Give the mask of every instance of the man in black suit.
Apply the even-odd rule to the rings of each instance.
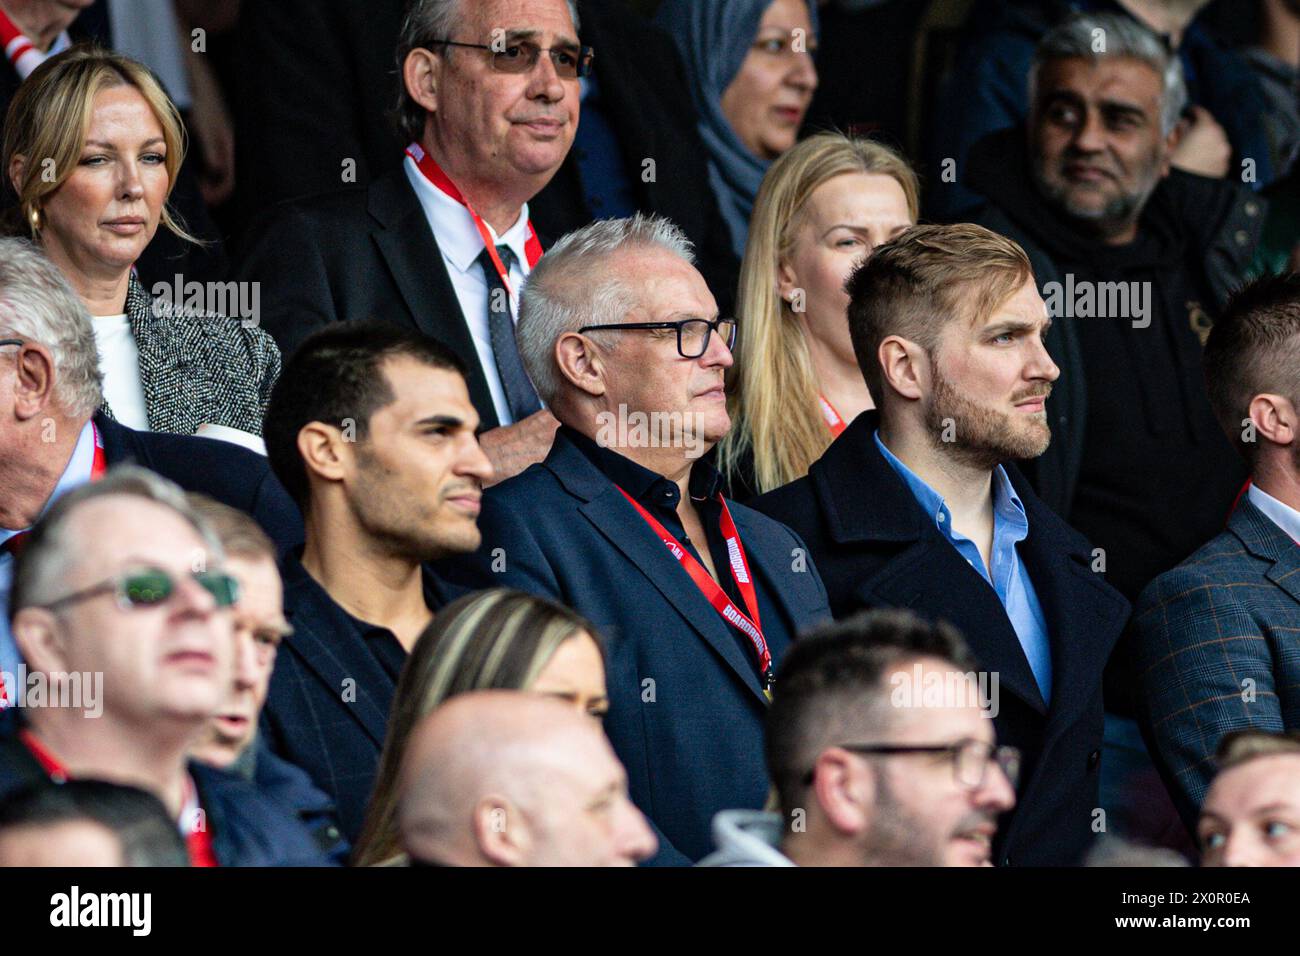
[[[569,152],[579,121],[580,74],[588,70],[591,57],[579,45],[576,20],[566,0],[489,0],[450,7],[444,0],[420,0],[411,6],[397,47],[403,82],[398,118],[408,146],[403,166],[376,179],[369,187],[282,206],[258,229],[242,267],[242,279],[262,282],[262,321],[287,356],[313,329],[336,321],[375,318],[421,332],[449,348],[466,366],[469,391],[484,428],[483,446],[501,479],[544,457],[557,423],[543,408],[520,362],[513,334],[519,289],[543,251],[528,214],[528,201],[549,182]]]
[[[239,181],[260,206],[336,190],[348,181],[363,187],[401,166],[405,145],[388,120],[402,81],[392,63],[403,18],[404,0],[281,0],[245,5],[240,22],[242,124],[238,133]],[[634,209],[665,216],[679,225],[696,246],[701,270],[724,314],[732,309],[738,269],[726,225],[718,213],[680,57],[670,37],[619,0],[577,0],[581,40],[597,52],[580,94],[582,119],[571,150],[553,179],[529,204],[530,215],[543,236],[558,237],[593,220],[630,215]],[[355,178],[342,179],[344,160],[355,162]]]
[[[1025,769],[1014,813],[1000,826],[993,857],[1001,865],[1065,865],[1078,863],[1091,838],[1106,826],[1097,804],[1103,717],[1101,679],[1105,662],[1128,617],[1128,603],[1095,572],[1089,544],[1040,501],[1008,460],[1037,457],[1051,441],[1045,402],[1059,371],[1042,345],[1050,321],[1025,254],[1015,243],[976,225],[916,226],[876,252],[850,279],[849,321],[855,352],[879,411],[861,415],[812,468],[808,476],[756,500],[753,507],[788,524],[808,542],[838,618],[873,605],[903,607],[957,625],[985,670],[999,675],[996,724],[999,740],[1023,752]]]
[[[701,458],[730,428],[724,384],[735,333],[735,321],[718,318],[718,308],[692,261],[688,241],[670,222],[639,217],[594,223],[562,239],[535,270],[524,298],[519,343],[530,374],[563,425],[545,462],[490,490],[484,500],[482,545],[473,557],[439,565],[447,576],[469,586],[510,586],[559,600],[587,616],[605,638],[609,705],[605,728],[629,775],[630,793],[659,832],[658,864],[684,864],[710,851],[710,819],[721,808],[761,808],[767,793],[762,724],[775,667],[798,631],[829,616],[824,590],[801,542],[789,529],[721,497],[718,471]]]
[[[398,677],[412,646],[450,595],[422,563],[477,548],[481,488],[492,469],[475,436],[478,422],[458,359],[443,347],[413,331],[381,323],[339,323],[310,336],[288,362],[273,392],[263,430],[271,465],[305,514],[306,542],[282,560],[285,614],[292,631],[279,648],[261,720],[262,733],[273,752],[308,772],[317,786],[334,799],[343,833],[354,844],[361,829]]]
[[[8,631],[5,614],[14,558],[28,530],[61,494],[96,477],[113,464],[131,462],[163,475],[189,491],[198,491],[253,516],[281,550],[303,540],[299,512],[260,455],[226,442],[188,436],[138,432],[117,423],[98,410],[102,402],[101,376],[93,331],[83,305],[60,272],[37,248],[20,239],[0,239],[0,350],[0,669],[12,672],[19,659]]]

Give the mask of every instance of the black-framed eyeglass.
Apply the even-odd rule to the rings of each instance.
[[[708,348],[711,333],[717,333],[729,350],[734,346],[737,330],[737,320],[733,318],[719,318],[712,321],[694,318],[676,321],[603,324],[586,326],[579,329],[579,333],[598,331],[664,330],[675,329],[677,333],[677,350],[681,357],[691,359],[701,357]]]
[[[177,580],[170,572],[157,568],[144,568],[129,571],[41,605],[45,609],[50,610],[106,593],[113,594],[119,606],[125,610],[158,606],[171,598],[177,588]],[[198,571],[191,575],[196,582],[212,595],[217,606],[223,608],[236,604],[239,596],[238,581],[232,576],[220,571]]]
[[[840,749],[867,756],[898,756],[931,754],[947,756],[952,762],[956,783],[972,790],[983,786],[989,765],[996,762],[1014,789],[1018,785],[1021,756],[1019,748],[1005,745],[993,745],[986,742],[968,738],[949,744],[922,745],[868,744],[838,744]],[[803,780],[806,786],[814,781],[815,771],[809,771]]]
[[[533,71],[543,52],[550,57],[557,75],[564,80],[590,76],[594,60],[594,49],[588,45],[574,46],[569,45],[544,49],[530,41],[518,41],[501,45],[476,44],[437,38],[428,41],[433,44],[485,50],[490,53],[490,62],[494,71],[511,74],[523,74]]]
[[[4,347],[12,345],[18,346],[22,346],[26,344],[25,340],[13,338],[15,339],[0,339],[0,347]]]

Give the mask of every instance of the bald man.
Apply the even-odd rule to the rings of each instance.
[[[597,722],[552,699],[511,691],[485,691],[458,695],[426,717],[411,735],[400,778],[399,824],[402,842],[414,865],[493,866],[630,866],[654,854],[658,844],[646,821],[628,797],[626,775]]]

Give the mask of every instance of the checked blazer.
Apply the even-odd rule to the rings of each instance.
[[[213,313],[195,313],[184,310],[183,304],[154,299],[133,273],[128,284],[126,312],[139,357],[140,374],[150,431],[191,435],[204,423],[223,425],[260,436],[265,410],[281,367],[281,354],[273,338],[259,327],[245,327],[240,320]],[[106,400],[100,409],[111,417],[113,413]]]
[[[1300,545],[1244,497],[1222,532],[1179,565],[1154,580],[1141,595],[1136,616],[1139,676],[1145,704],[1144,723],[1157,763],[1185,821],[1192,827],[1215,770],[1213,756],[1222,736],[1230,731],[1252,728],[1274,731],[1300,728]]]

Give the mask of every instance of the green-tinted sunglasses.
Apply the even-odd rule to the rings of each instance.
[[[106,593],[114,594],[120,608],[129,609],[156,606],[168,600],[176,592],[177,580],[170,572],[157,568],[144,568],[125,573],[44,604],[45,608],[51,610],[64,605]],[[232,606],[239,598],[238,583],[234,577],[220,571],[201,571],[192,573],[194,580],[212,595],[217,606],[222,608]]]

